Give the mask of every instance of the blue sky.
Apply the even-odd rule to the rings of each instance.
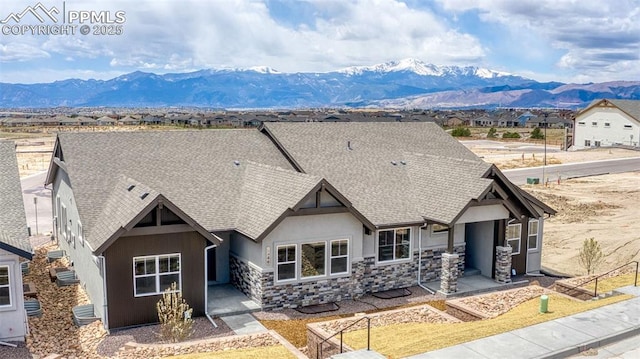
[[[570,0],[373,0],[369,1],[321,0],[200,1],[194,0],[126,1],[40,0],[43,9],[58,9],[57,23],[47,18],[42,24],[29,12],[18,21],[11,19],[0,25],[0,82],[23,83],[48,82],[70,78],[90,79],[108,79],[136,70],[159,73],[192,71],[205,68],[241,68],[267,66],[282,72],[326,72],[351,66],[370,65],[407,58],[413,58],[438,65],[471,65],[515,74],[539,80],[583,83],[622,80],[640,80],[640,0],[618,0],[614,1]],[[107,16],[95,21],[65,23],[76,28],[76,33],[67,35],[50,35],[19,33],[25,25],[62,26],[61,15],[70,11],[100,14]],[[1,21],[39,3],[35,1],[4,1],[0,14]],[[103,24],[108,32],[121,25],[122,35],[97,35],[92,32]],[[88,25],[91,33],[83,35],[79,33],[81,25]],[[117,12],[124,12],[120,23],[113,23]]]

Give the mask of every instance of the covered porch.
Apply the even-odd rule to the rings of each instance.
[[[261,310],[261,306],[257,303],[248,297],[230,283],[225,284],[208,285],[207,290],[207,313],[212,317],[218,317],[243,314],[259,311]]]

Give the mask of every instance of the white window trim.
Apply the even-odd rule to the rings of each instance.
[[[530,219],[529,222],[528,227],[527,246],[527,250],[530,251],[538,251],[539,247],[540,224],[540,220],[536,219]],[[536,228],[537,230],[535,234],[536,240],[536,246],[533,248],[529,248],[529,244],[530,238],[534,235],[530,232],[531,228],[531,224],[535,222],[536,224],[537,222],[537,226]]]
[[[11,270],[11,266],[7,265],[0,265],[0,268],[5,267],[7,268],[8,284],[4,285],[0,285],[0,288],[8,288],[9,290],[9,304],[5,305],[0,305],[0,309],[2,309],[13,308],[14,304],[13,301],[12,280]]]
[[[408,262],[412,260],[413,249],[412,238],[413,232],[410,227],[399,227],[397,228],[392,228],[381,230],[376,231],[375,244],[375,256],[376,264],[384,265],[389,264],[394,264],[399,263]],[[395,231],[403,229],[409,229],[409,254],[408,258],[395,259],[395,247],[394,250],[394,259],[382,261],[379,260],[379,232],[393,230],[394,234],[394,248],[395,246]]]
[[[513,241],[517,240],[519,242],[518,251],[519,252],[514,252],[512,251],[511,255],[516,255],[520,254],[522,247],[522,224],[520,223],[512,223],[507,225],[507,229],[505,233],[505,243],[513,248],[513,246],[511,246],[510,242]],[[519,228],[518,233],[518,237],[516,238],[507,238],[506,235],[508,232],[508,227],[510,226],[518,226]]]
[[[78,233],[77,234],[78,240],[83,248],[84,246],[84,236],[82,224],[79,220],[77,224],[77,229]]]
[[[299,276],[300,280],[315,279],[323,278],[327,276],[327,270],[329,266],[329,263],[327,263],[328,256],[327,247],[327,241],[310,241],[308,242],[300,243],[299,254],[299,259],[295,260],[301,265],[296,266],[296,271]],[[325,273],[320,275],[310,276],[303,276],[302,269],[302,246],[306,244],[317,244],[320,243],[324,244],[325,251],[324,260],[324,265]],[[298,253],[295,254],[298,256]]]
[[[292,243],[282,244],[276,245],[275,256],[275,282],[280,283],[293,282],[298,280],[298,275],[299,269],[298,271],[299,255],[300,257],[299,251],[298,244]],[[294,261],[288,260],[290,261],[280,262],[278,256],[278,252],[281,247],[291,247],[292,245],[295,249]],[[294,277],[286,279],[279,279],[279,264],[290,264],[292,263],[294,264]]]
[[[342,275],[350,273],[350,262],[349,258],[350,252],[350,244],[349,239],[345,238],[341,239],[330,240],[329,243],[328,254],[329,270],[328,274],[331,276]],[[346,267],[346,271],[342,272],[335,272],[334,274],[331,264],[331,259],[344,258],[346,257],[347,263]],[[339,242],[341,241],[347,241],[347,253],[334,256],[332,254],[332,246],[334,242]]]
[[[169,272],[161,274],[163,275],[168,275],[179,274],[179,281],[177,290],[173,292],[182,292],[182,269],[183,263],[181,257],[181,253],[171,253],[169,254],[151,255],[145,256],[141,256],[133,257],[132,263],[133,287],[134,297],[142,297],[158,295],[162,295],[165,291],[160,291],[160,285],[159,260],[162,257],[172,257],[177,256],[179,261],[179,270],[176,272]],[[141,277],[150,277],[155,276],[156,291],[151,293],[147,293],[139,294],[136,293],[136,278]],[[146,275],[135,275],[135,268],[136,260],[147,259],[151,259],[149,258],[155,259],[155,266],[156,272],[152,275],[144,274]]]
[[[65,205],[61,203],[61,227],[60,225],[62,237],[68,242],[68,236],[67,232],[68,228],[67,221],[67,209]]]
[[[288,284],[292,283],[313,281],[343,277],[351,275],[351,241],[350,237],[343,237],[343,238],[308,240],[298,243],[289,243],[291,242],[273,244],[275,248],[274,261],[274,284]],[[325,275],[303,277],[301,264],[302,260],[302,245],[311,243],[325,243]],[[294,246],[296,251],[295,256],[295,262],[291,261],[283,262],[278,262],[278,248],[289,246]],[[287,264],[294,263],[295,269],[295,278],[279,280],[278,275],[279,268],[277,264]],[[331,273],[331,258],[347,257],[347,261],[346,272]],[[333,257],[331,254],[331,243],[342,240],[347,241],[347,254]]]

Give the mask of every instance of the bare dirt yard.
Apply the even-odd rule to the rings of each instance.
[[[585,239],[593,237],[599,242],[605,257],[604,263],[596,270],[601,273],[633,260],[640,260],[640,222],[637,218],[640,200],[640,172],[606,175],[563,181],[560,185],[553,184],[546,188],[540,185],[523,187],[558,211],[557,215],[546,220],[544,226],[544,239],[542,256],[543,266],[566,274],[581,275],[586,273],[579,263],[579,251]]]

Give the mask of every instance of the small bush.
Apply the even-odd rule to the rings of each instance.
[[[604,260],[604,256],[597,240],[593,238],[585,239],[582,247],[579,252],[579,262],[582,267],[586,269],[588,275],[594,273],[596,269]]]
[[[545,136],[544,135],[539,127],[535,127],[537,128],[534,128],[530,135],[530,138],[533,139],[544,139]]]
[[[175,282],[170,287],[166,289],[161,300],[157,304],[157,310],[160,323],[160,331],[159,336],[163,341],[176,343],[184,340],[191,336],[193,332],[193,327],[192,310],[177,290],[177,286]]]
[[[508,132],[503,133],[502,138],[512,138],[516,139],[521,138],[520,134],[516,132],[510,132],[506,131]]]
[[[471,136],[471,132],[468,128],[464,127],[456,127],[451,131],[451,135],[455,137],[469,137]]]
[[[493,127],[491,127],[488,132],[487,137],[490,138],[495,138],[497,135],[496,136],[497,130]]]

